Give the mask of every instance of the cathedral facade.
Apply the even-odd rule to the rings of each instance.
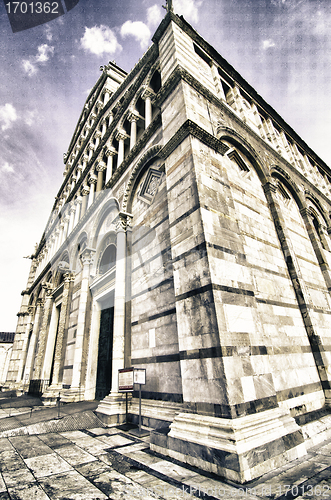
[[[243,483],[306,453],[311,444],[328,437],[328,410],[331,400],[331,220],[331,170],[232,67],[180,17],[169,10],[153,37],[153,43],[129,75],[112,62],[102,68],[102,73],[87,100],[65,157],[64,179],[41,241],[33,254],[30,273],[23,297],[6,385],[13,389],[40,393],[45,401],[53,402],[60,391],[63,401],[99,399],[98,414],[108,425],[123,422],[126,410],[125,395],[118,388],[118,370],[131,367],[146,368],[146,383],[142,388],[143,423],[152,429],[150,449]],[[137,392],[128,397],[129,418],[136,422],[138,411]]]

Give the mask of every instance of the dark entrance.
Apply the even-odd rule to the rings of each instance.
[[[112,367],[113,330],[114,316],[114,306],[106,309],[101,310],[100,327],[97,371],[96,390],[95,398],[99,401],[109,394],[111,389]]]

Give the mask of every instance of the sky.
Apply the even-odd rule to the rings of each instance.
[[[112,61],[125,70],[130,71],[151,43],[152,36],[165,13],[160,0],[80,0],[77,6],[51,22],[15,33],[11,29],[4,3],[0,4],[0,264],[0,331],[15,331],[21,300],[21,291],[25,289],[31,261],[25,257],[31,255],[45,228],[55,197],[63,179],[63,154],[67,149],[86,99],[100,75],[100,66]],[[173,0],[175,13],[183,16],[255,89],[326,163],[331,166],[330,132],[331,128],[331,0]]]

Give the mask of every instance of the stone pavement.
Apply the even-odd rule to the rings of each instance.
[[[5,423],[14,417],[0,418],[0,500],[47,500],[95,500],[99,499],[130,500],[154,498],[172,500],[201,498],[205,500],[241,498],[258,499],[331,499],[331,440],[311,448],[308,455],[243,486],[221,480],[217,477],[151,452],[148,445],[149,437],[139,438],[131,435],[121,427],[107,428],[94,414],[91,408],[96,407],[97,402],[69,404],[61,408],[61,418],[57,419],[52,408],[44,408],[32,412],[33,423],[24,426],[27,432],[23,432],[22,418],[25,401],[17,398],[16,412],[20,409],[18,428],[3,429]],[[86,420],[86,415],[94,415],[95,420]],[[87,422],[95,427],[81,428]],[[40,402],[36,401],[32,408],[40,407]],[[0,408],[6,406],[0,398]]]

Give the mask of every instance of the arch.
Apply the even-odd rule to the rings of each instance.
[[[270,177],[267,167],[262,159],[245,139],[241,136],[234,130],[223,126],[219,126],[217,130],[217,137],[221,142],[225,141],[228,142],[244,154],[249,160],[252,164],[262,184],[263,185],[270,181]]]
[[[319,220],[321,216],[324,222],[326,227],[328,227],[329,223],[327,215],[324,209],[319,201],[310,191],[306,190],[305,192],[305,196],[307,204],[307,205],[311,204],[314,207],[310,206],[311,210],[314,210],[316,213],[316,218]]]
[[[122,207],[122,211],[127,212],[131,211],[134,189],[137,184],[138,183],[144,169],[147,167],[151,160],[158,158],[160,158],[159,153],[162,148],[162,145],[157,145],[148,149],[146,152],[137,163],[133,169],[129,180],[127,184],[125,192],[123,198]]]
[[[304,198],[297,185],[293,181],[288,173],[283,169],[277,165],[272,165],[270,169],[271,177],[279,180],[286,188],[288,190],[298,206],[300,210],[306,208],[306,204]]]
[[[96,248],[98,237],[102,226],[105,220],[112,211],[115,210],[118,212],[120,211],[119,203],[116,198],[112,197],[104,204],[98,215],[95,220],[92,231],[92,235],[91,248]]]
[[[109,255],[106,254],[105,259],[104,265],[110,264],[112,262],[116,264],[116,231],[109,231],[103,238],[98,246],[96,254],[95,264],[95,272],[98,274],[103,274],[107,271],[100,272],[100,268],[103,257],[107,248],[111,247],[115,247],[115,255],[114,253],[114,249],[109,249]],[[115,261],[110,259],[115,258]],[[107,261],[107,256],[109,258]]]

